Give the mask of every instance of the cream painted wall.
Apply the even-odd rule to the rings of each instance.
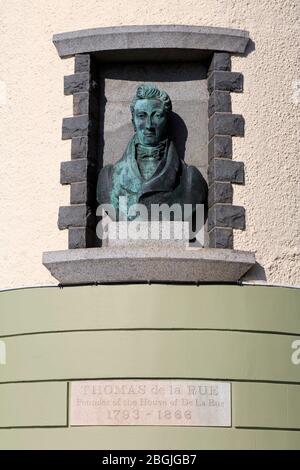
[[[0,0],[0,153],[1,157],[0,174],[0,225],[0,288],[5,288],[56,283],[41,263],[42,251],[57,250],[67,248],[67,232],[59,232],[56,225],[59,205],[68,205],[69,188],[59,186],[59,162],[70,159],[70,142],[60,141],[62,117],[72,115],[72,98],[63,96],[63,76],[73,72],[73,60],[60,60],[52,43],[52,34],[91,27],[136,24],[186,24],[231,27],[249,30],[256,49],[246,57],[234,57],[233,70],[243,72],[245,80],[245,92],[241,95],[232,95],[234,112],[243,114],[246,121],[246,138],[234,139],[234,158],[246,162],[246,187],[235,188],[234,203],[245,205],[247,213],[247,228],[245,232],[235,232],[235,248],[255,251],[258,261],[264,269],[268,283],[300,284],[299,192],[299,116],[300,91],[296,100],[295,86],[300,84],[299,61],[299,24],[300,2],[291,0],[52,0]],[[263,277],[261,268],[253,277]]]

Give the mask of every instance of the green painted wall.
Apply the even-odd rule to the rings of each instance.
[[[0,365],[0,448],[125,448],[180,449],[223,448],[300,448],[300,366],[292,363],[292,342],[300,337],[300,290],[255,286],[221,286],[122,285],[57,288],[39,288],[0,292],[0,335],[6,349],[6,365]],[[232,382],[232,428],[118,427],[68,427],[68,383],[74,379],[98,379],[102,378],[174,378],[224,380]]]

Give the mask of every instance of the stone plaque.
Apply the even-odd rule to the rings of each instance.
[[[231,426],[231,387],[230,383],[193,380],[141,380],[112,380],[80,381],[72,382],[71,389],[70,424],[74,426],[87,425],[143,425],[176,426],[210,426],[227,427]]]

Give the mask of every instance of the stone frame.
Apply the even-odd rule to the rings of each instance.
[[[232,205],[233,195],[232,184],[244,184],[244,162],[232,161],[232,136],[244,136],[244,118],[238,114],[232,114],[231,98],[230,92],[243,92],[243,74],[231,71],[231,58],[229,53],[221,53],[215,52],[208,71],[208,80],[209,102],[208,109],[209,125],[208,160],[208,182],[209,186],[208,199],[208,224],[209,244],[210,248],[233,248],[233,229],[245,230],[245,211],[243,207]]]
[[[68,245],[70,249],[91,247],[96,245],[95,223],[96,225],[95,208],[96,202],[94,197],[97,177],[98,143],[98,130],[99,112],[97,104],[97,83],[93,78],[95,71],[95,64],[93,58],[90,54],[75,54],[75,61],[74,74],[64,77],[64,95],[73,95],[73,117],[64,118],[62,126],[62,140],[71,139],[71,160],[61,163],[60,181],[62,185],[70,184],[70,206],[63,206],[59,208],[58,226],[60,230],[69,229]]]
[[[232,113],[230,92],[243,92],[243,77],[241,73],[231,72],[231,54],[244,53],[249,39],[248,32],[239,30],[190,26],[133,26],[129,27],[100,28],[56,35],[53,40],[61,58],[75,56],[75,73],[64,78],[64,94],[73,96],[73,117],[63,118],[62,139],[71,139],[71,161],[62,162],[60,183],[71,185],[70,198],[70,206],[64,206],[59,209],[58,228],[69,230],[69,249],[97,246],[95,231],[95,188],[97,173],[97,159],[99,110],[97,106],[98,91],[95,76],[95,60],[123,61],[127,59],[134,60],[153,60],[153,52],[160,61],[171,56],[172,60],[205,60],[208,65],[207,81],[209,94],[208,111],[208,182],[209,186],[208,205],[208,224],[209,248],[233,248],[233,229],[245,229],[245,211],[243,207],[232,205],[233,192],[232,184],[244,184],[244,163],[232,160],[232,136],[244,136],[244,120],[241,115]]]

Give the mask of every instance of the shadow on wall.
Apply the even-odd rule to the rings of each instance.
[[[248,44],[247,44],[245,52],[241,54],[237,53],[238,54],[234,54],[234,56],[241,57],[246,57],[252,53],[256,49],[255,44],[255,42],[250,39],[249,38]]]
[[[171,112],[170,119],[170,127],[169,131],[171,139],[173,140],[179,157],[180,159],[184,160],[185,156],[186,144],[188,136],[188,130],[186,125],[183,119],[175,112]]]
[[[267,281],[265,270],[262,265],[256,262],[254,266],[248,271],[242,279],[242,281]]]

